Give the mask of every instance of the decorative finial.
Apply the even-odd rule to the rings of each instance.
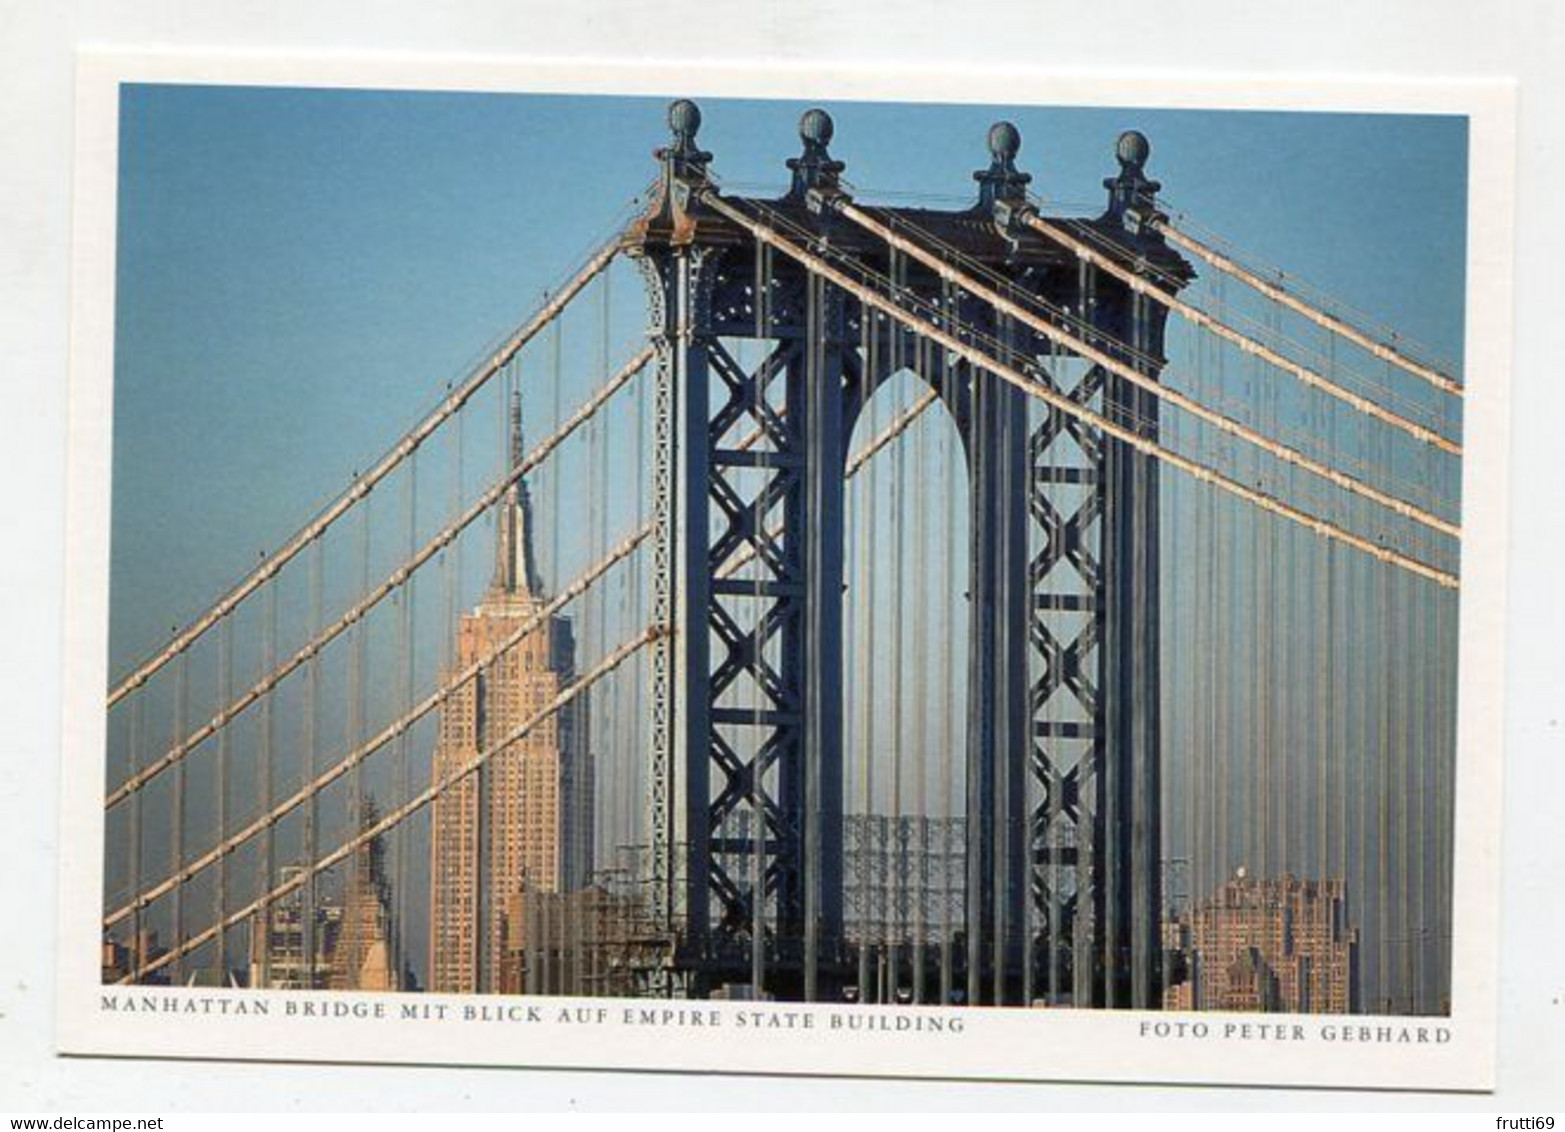
[[[806,146],[816,145],[822,147],[828,147],[834,135],[834,121],[824,109],[812,108],[801,117],[799,128],[799,136]]]
[[[979,209],[989,211],[999,202],[1013,203],[1026,201],[1026,185],[1031,182],[1031,175],[1018,171],[1015,161],[1021,146],[1021,134],[1017,127],[1009,121],[998,121],[989,128],[987,142],[991,158],[990,168],[972,174],[980,187]]]
[[[672,137],[672,145],[657,152],[659,159],[664,161],[671,176],[676,179],[705,180],[712,155],[701,150],[695,142],[702,120],[702,115],[696,103],[687,99],[679,99],[670,104],[667,114],[667,121]]]
[[[1021,135],[1016,126],[1008,121],[1001,121],[992,125],[986,138],[991,155],[996,162],[1012,164],[1018,154],[1021,144]]]
[[[692,147],[702,122],[701,112],[697,104],[689,99],[681,99],[670,103],[667,118],[670,130],[673,135],[676,147],[687,149]]]
[[[1145,135],[1135,129],[1121,133],[1116,145],[1116,156],[1122,168],[1128,170],[1132,168],[1140,172],[1150,155],[1150,144]]]
[[[1104,187],[1109,190],[1109,202],[1106,218],[1126,224],[1126,212],[1133,210],[1138,213],[1155,209],[1154,195],[1162,188],[1160,183],[1147,177],[1143,169],[1151,151],[1150,143],[1144,134],[1134,129],[1121,134],[1116,142],[1115,155],[1120,167],[1120,173],[1116,177],[1105,179]]]
[[[830,115],[823,109],[813,107],[801,116],[798,133],[804,148],[802,156],[787,160],[787,167],[794,173],[790,197],[803,198],[812,189],[827,192],[839,192],[839,175],[846,167],[844,163],[830,158],[828,147],[834,135],[834,124]]]

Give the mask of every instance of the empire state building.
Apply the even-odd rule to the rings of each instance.
[[[500,990],[502,952],[521,926],[506,923],[528,895],[561,894],[585,887],[591,868],[593,777],[587,746],[585,697],[580,697],[483,762],[482,766],[435,799],[432,818],[430,990],[448,993],[490,993]],[[442,715],[432,771],[437,781],[478,757],[550,705],[573,678],[575,644],[569,618],[544,617],[507,651],[498,652],[508,639],[535,619],[547,601],[536,571],[531,542],[531,506],[525,482],[519,477],[503,499],[498,518],[494,576],[479,605],[459,619],[455,666],[458,672],[484,659],[493,662],[448,699]],[[511,468],[521,467],[520,402],[513,397],[510,426]]]

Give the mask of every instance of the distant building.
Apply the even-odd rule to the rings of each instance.
[[[1193,988],[1193,983],[1185,979],[1166,988],[1163,998],[1163,1009],[1173,1011],[1190,1011],[1195,1010]]]
[[[130,944],[122,943],[112,935],[104,937],[101,950],[101,981],[106,984],[117,983],[133,974],[137,970],[162,958],[168,953],[168,949],[160,945],[156,931],[144,930]],[[165,966],[134,980],[141,985],[169,985],[171,967]]]
[[[1293,877],[1253,878],[1242,868],[1212,896],[1194,906],[1187,915],[1164,922],[1163,936],[1175,974],[1163,997],[1164,1009],[1247,1012],[1348,1013],[1358,1008],[1357,968],[1358,932],[1348,924],[1346,886],[1342,879],[1311,881]]]
[[[351,856],[343,893],[339,929],[335,934],[329,953],[327,989],[379,991],[403,989],[396,975],[397,966],[391,923],[391,892],[384,865],[384,848],[380,838],[376,836],[358,848]],[[366,800],[361,818],[361,828],[371,828],[379,819],[373,802]]]
[[[328,897],[318,894],[313,910],[306,912],[306,889],[302,883],[252,917],[248,985],[268,989],[317,989],[383,991],[412,989],[409,976],[397,977],[398,965],[391,919],[392,888],[385,872],[382,840],[375,836],[350,854],[340,892]],[[370,828],[378,819],[373,801],[366,800],[361,815],[361,828]],[[282,869],[283,881],[298,880],[303,871],[298,865]]]
[[[580,698],[498,752],[434,800],[432,820],[430,986],[437,993],[499,992],[513,897],[564,893],[585,888],[592,867],[593,771],[587,745],[585,700]],[[516,644],[446,700],[432,767],[436,782],[468,765],[550,704],[574,676],[574,640],[569,619],[553,615],[541,621]],[[532,552],[530,503],[524,481],[516,479],[500,507],[494,578],[480,605],[460,619],[455,660],[458,671],[497,655],[502,644],[538,615],[545,603]],[[511,424],[512,468],[522,465],[519,405],[513,400]]]
[[[637,994],[636,970],[641,964],[643,942],[651,938],[639,901],[595,886],[563,893],[518,891],[507,898],[506,909],[506,941],[500,958],[500,993],[617,997]]]
[[[312,914],[306,915],[304,886],[300,884],[251,918],[249,981],[251,987],[269,989],[323,989],[328,987],[331,958],[341,926],[341,907],[333,901],[318,900]],[[298,866],[285,866],[280,873],[285,883],[299,878],[303,870]]]

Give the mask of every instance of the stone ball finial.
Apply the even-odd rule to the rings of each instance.
[[[1150,143],[1144,134],[1135,130],[1130,130],[1121,134],[1116,145],[1116,157],[1121,164],[1137,168],[1144,166],[1150,154]]]
[[[668,109],[668,124],[672,133],[682,140],[693,141],[701,125],[702,119],[700,109],[696,103],[687,99],[680,99],[671,103]]]
[[[799,136],[806,145],[815,144],[823,147],[829,145],[834,135],[834,124],[832,118],[824,109],[812,108],[802,115],[799,125]]]
[[[993,158],[1002,163],[1014,161],[1019,151],[1021,143],[1021,136],[1017,127],[1009,121],[998,121],[990,127],[987,137],[987,145]]]

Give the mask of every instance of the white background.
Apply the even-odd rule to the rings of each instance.
[[[1510,1112],[1565,1108],[1565,968],[1560,961],[1565,860],[1557,824],[1565,673],[1565,606],[1553,593],[1565,559],[1551,422],[1565,418],[1565,394],[1543,360],[1565,350],[1555,259],[1564,251],[1552,190],[1564,182],[1556,107],[1565,105],[1565,13],[1543,0],[1314,0],[1305,12],[1284,16],[1253,0],[1126,0],[1099,6],[1031,0],[956,3],[796,0],[700,7],[685,0],[474,1],[387,0],[346,3],[236,0],[51,3],[0,0],[0,530],[0,909],[0,1109],[45,1112],[255,1108],[766,1106],[1270,1108],[1428,1106]],[[963,68],[1138,69],[1174,74],[1213,70],[1232,75],[1515,76],[1519,81],[1517,305],[1513,438],[1506,804],[1501,972],[1500,1092],[1496,1098],[1311,1092],[903,1083],[639,1075],[70,1060],[52,1058],[57,806],[74,48],[78,45],[543,55],[555,58],[810,63],[847,71],[854,62]]]

